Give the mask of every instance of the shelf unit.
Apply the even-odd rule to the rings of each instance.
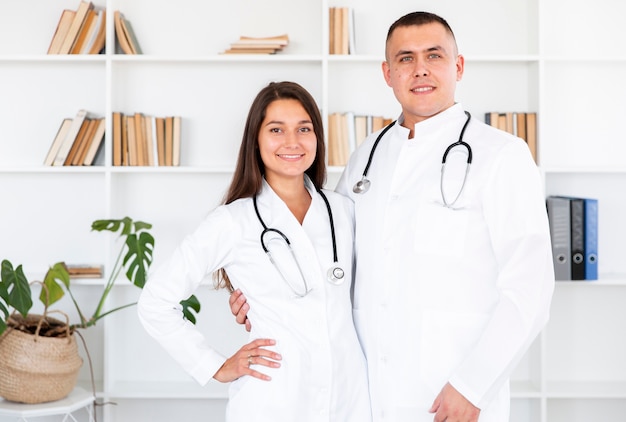
[[[396,117],[400,110],[380,71],[387,28],[398,16],[418,8],[444,15],[455,31],[461,52],[466,56],[466,71],[456,96],[475,117],[492,110],[539,112],[538,155],[547,193],[599,198],[600,278],[597,282],[557,282],[550,322],[512,376],[512,422],[571,422],[613,418],[626,413],[626,341],[618,334],[626,331],[626,262],[622,258],[626,226],[619,223],[626,201],[622,193],[626,184],[626,142],[618,126],[626,111],[623,99],[626,92],[626,50],[620,43],[626,36],[621,20],[626,6],[612,0],[597,0],[591,7],[581,1],[512,0],[505,4],[494,0],[422,1],[409,6],[405,1],[337,0],[294,2],[289,0],[208,2],[197,0],[95,0],[96,6],[107,8],[107,52],[97,56],[49,56],[45,54],[62,9],[76,9],[79,0],[5,1],[0,5],[0,112],[0,184],[4,198],[0,213],[0,257],[24,264],[28,273],[39,274],[55,261],[111,264],[116,250],[114,239],[89,230],[93,219],[128,216],[153,223],[156,242],[155,263],[169,255],[184,235],[194,229],[204,214],[220,202],[234,166],[246,112],[256,92],[270,80],[294,80],[309,88],[324,114],[347,111]],[[132,308],[109,316],[103,323],[84,332],[94,364],[99,397],[119,404],[98,409],[105,421],[197,419],[221,420],[227,388],[214,382],[202,389],[186,376],[142,330]],[[80,107],[106,118],[114,111],[183,116],[180,168],[111,167],[111,120],[107,119],[104,165],[89,167],[42,167],[42,162],[62,118],[72,117]],[[229,315],[225,293],[213,291],[208,282],[199,294],[204,308],[198,321],[204,331],[220,340],[225,353],[234,350],[247,337]],[[328,56],[328,7],[347,6],[354,8],[357,55]],[[218,54],[240,35],[262,36],[289,33],[290,45],[276,56],[227,56]],[[114,54],[113,10],[121,10],[135,30],[144,55],[129,56]],[[77,282],[77,294],[87,310],[98,298],[103,281]],[[136,300],[139,290],[122,281],[111,296],[111,306]],[[342,168],[330,168],[328,186],[334,187]],[[90,390],[88,368],[85,364],[80,375],[80,384]],[[59,306],[71,312],[69,302]]]

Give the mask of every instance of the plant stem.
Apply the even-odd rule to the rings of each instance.
[[[118,255],[114,265],[113,270],[107,282],[97,307],[91,319],[92,321],[96,321],[101,318],[100,314],[110,291],[114,285],[120,273],[123,268],[120,262],[122,258],[124,251],[125,247],[122,247]]]

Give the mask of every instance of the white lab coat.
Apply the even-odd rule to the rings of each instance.
[[[248,316],[252,324],[250,341],[256,338],[272,338],[278,343],[272,348],[282,355],[281,367],[277,369],[259,366],[258,370],[273,377],[268,383],[246,375],[230,384],[227,421],[270,421],[274,422],[313,421],[356,422],[371,421],[366,362],[354,328],[350,296],[353,258],[353,210],[351,201],[333,192],[325,191],[333,211],[339,262],[345,272],[345,282],[338,286],[327,283],[326,272],[334,262],[328,213],[325,203],[307,178],[306,185],[313,199],[302,226],[266,182],[257,200],[260,214],[267,226],[281,230],[289,239],[311,290],[304,298],[297,298],[281,278],[261,247],[260,238],[262,227],[254,211],[252,198],[241,199],[220,207],[208,215],[196,231],[185,239],[170,259],[162,264],[149,278],[140,297],[138,308],[140,319],[147,331],[201,384],[208,382],[226,359],[214,349],[215,339],[205,339],[198,328],[183,319],[178,302],[194,293],[203,278],[221,267],[225,268],[234,287],[241,289],[250,305]],[[288,280],[301,280],[296,269],[285,269]],[[276,257],[277,264],[287,263],[282,255]]]
[[[355,241],[356,267],[354,306],[355,323],[368,363],[373,417],[374,421],[413,422],[432,422],[433,416],[428,411],[438,393],[448,381],[481,410],[480,422],[504,422],[509,418],[509,375],[547,321],[554,281],[548,222],[540,175],[523,140],[471,119],[464,139],[472,146],[473,160],[464,190],[454,210],[443,208],[440,190],[441,160],[446,147],[457,140],[466,117],[459,103],[447,110],[415,125],[414,139],[408,139],[409,130],[396,123],[379,144],[368,175],[372,188],[365,194],[353,194],[352,187],[361,177],[376,136],[370,136],[351,158],[336,190],[355,201],[356,235]],[[462,147],[449,155],[444,184],[449,202],[455,197],[462,182],[466,156]]]

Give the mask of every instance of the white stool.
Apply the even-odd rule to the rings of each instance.
[[[87,413],[89,422],[94,422],[93,405],[94,399],[93,394],[81,388],[76,387],[66,398],[51,402],[36,404],[27,404],[11,402],[0,398],[0,416],[14,416],[18,422],[27,422],[33,418],[44,416],[59,415],[63,417],[60,421],[65,422],[71,421],[78,422],[73,413],[84,408]]]

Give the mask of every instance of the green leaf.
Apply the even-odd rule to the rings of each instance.
[[[122,231],[121,235],[129,235],[132,230],[132,218],[126,217],[122,219],[97,220],[92,223],[92,230],[99,231],[107,230],[113,232],[118,232],[122,226]]]
[[[148,230],[152,228],[152,224],[140,221],[134,222],[135,232],[139,232],[143,230]]]
[[[141,232],[138,237],[135,233],[127,236],[126,243],[128,250],[124,258],[123,263],[127,269],[126,274],[129,280],[135,285],[141,288],[145,285],[149,267],[152,262],[152,256],[154,248],[154,239],[152,235],[147,232]]]
[[[3,290],[6,289],[6,298],[4,298],[8,305],[16,309],[21,315],[26,316],[33,304],[31,296],[31,291],[30,286],[23,272],[22,265],[19,265],[14,271],[12,264],[7,260],[3,260],[1,266],[0,274],[4,285]]]
[[[58,301],[64,296],[65,292],[62,286],[63,284],[67,290],[69,289],[70,283],[70,277],[67,268],[63,262],[58,262],[48,270],[44,279],[45,288],[42,288],[39,299],[46,307]]]
[[[201,306],[200,302],[194,294],[187,299],[180,302],[182,306],[183,314],[184,318],[190,321],[191,323],[196,324],[196,318],[192,311],[195,311],[196,314],[200,312]]]
[[[4,315],[4,319],[7,319],[9,316],[9,310],[1,301],[0,303],[0,309]],[[3,320],[1,319],[0,319],[1,322]]]

